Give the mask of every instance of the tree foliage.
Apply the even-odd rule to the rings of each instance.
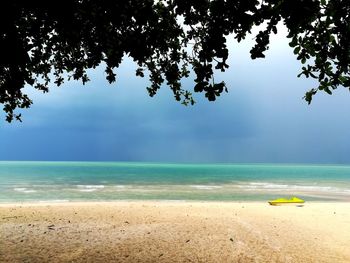
[[[252,59],[265,57],[264,53],[269,47],[270,34],[277,33],[277,24],[281,21],[286,25],[291,46],[298,59],[303,64],[300,75],[317,79],[320,84],[306,93],[305,98],[309,104],[313,95],[322,90],[330,94],[339,86],[350,88],[349,66],[350,58],[350,1],[342,0],[168,0],[161,1],[153,0],[67,0],[53,1],[31,0],[5,0],[0,10],[0,101],[7,115],[6,119],[10,122],[14,119],[20,120],[21,115],[16,112],[18,108],[29,108],[32,102],[22,90],[26,84],[44,92],[48,92],[48,85],[52,80],[58,87],[67,79],[81,80],[83,84],[88,81],[87,69],[95,68],[101,64],[105,65],[106,79],[111,83],[117,80],[115,70],[120,64],[124,55],[130,56],[139,65],[135,75],[143,77],[146,71],[151,84],[147,88],[150,96],[154,96],[164,82],[169,86],[177,100],[186,105],[195,103],[191,92],[182,88],[181,80],[189,76],[191,69],[195,75],[194,92],[203,92],[208,100],[213,101],[226,89],[225,82],[215,82],[213,75],[216,70],[224,71],[230,66],[226,63],[228,56],[226,37],[232,33],[237,41],[243,40],[255,26],[266,25],[256,36],[256,43],[250,51]]]

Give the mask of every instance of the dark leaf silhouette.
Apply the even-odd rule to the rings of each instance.
[[[223,82],[214,82],[215,70],[225,71],[227,67],[228,52],[226,37],[232,33],[237,41],[244,39],[254,26],[267,25],[255,37],[256,42],[251,51],[251,58],[263,58],[270,42],[270,35],[277,33],[277,24],[282,21],[288,29],[291,46],[297,58],[303,65],[300,75],[317,79],[320,85],[306,93],[305,98],[309,104],[317,91],[322,90],[330,94],[339,86],[350,88],[349,66],[350,58],[350,1],[334,0],[266,0],[262,2],[257,0],[210,0],[189,1],[179,0],[156,1],[152,0],[102,0],[98,1],[82,0],[43,1],[39,0],[13,0],[3,2],[0,11],[0,101],[6,114],[6,121],[21,120],[21,115],[15,111],[19,108],[28,108],[33,103],[22,90],[26,84],[44,92],[49,92],[48,84],[52,81],[58,86],[70,79],[81,80],[84,85],[88,80],[87,69],[95,68],[101,64],[105,65],[106,80],[111,83],[117,80],[115,70],[120,64],[124,55],[130,56],[139,67],[136,71],[136,75],[141,77],[148,76],[151,84],[147,88],[150,96],[154,96],[163,84],[170,87],[176,100],[186,105],[195,103],[191,91],[182,89],[181,80],[188,77],[192,70],[195,75],[194,92],[203,92],[208,100],[213,101],[227,88]]]

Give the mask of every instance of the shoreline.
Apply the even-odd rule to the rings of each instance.
[[[5,202],[0,202],[0,207],[25,206],[42,206],[51,205],[56,206],[73,205],[95,205],[118,204],[128,204],[153,203],[160,204],[164,203],[175,204],[179,203],[180,204],[238,204],[265,204],[268,206],[272,206],[267,202],[271,200],[258,201],[260,200],[187,200],[159,199],[125,199],[121,200],[57,200],[33,201]],[[302,204],[302,206],[306,206],[310,204],[346,204],[350,204],[349,200],[343,199],[338,199],[334,200],[309,200]],[[279,205],[282,206],[288,206],[286,205]],[[293,204],[289,205],[293,207]]]
[[[0,248],[0,262],[72,262],[235,262],[347,262],[350,257],[350,235],[350,203],[342,202],[307,202],[303,207],[291,206],[271,206],[265,202],[210,202],[145,201],[132,201],[40,203],[30,203],[0,204],[0,234],[3,244]]]

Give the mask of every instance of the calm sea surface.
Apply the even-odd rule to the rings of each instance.
[[[114,200],[182,200],[261,201],[284,196],[296,195],[309,201],[318,200],[331,200],[350,201],[350,166],[306,165],[243,164],[168,164],[146,163],[96,162],[0,162],[0,202],[47,201],[83,201]]]

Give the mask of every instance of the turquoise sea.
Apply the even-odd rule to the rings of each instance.
[[[0,202],[16,202],[37,201],[42,202],[81,201],[144,200],[209,200],[232,201],[263,201],[283,196],[295,195],[310,201],[322,200],[327,201],[350,201],[350,166],[336,165],[303,165],[249,164],[170,164],[126,162],[0,162]]]

